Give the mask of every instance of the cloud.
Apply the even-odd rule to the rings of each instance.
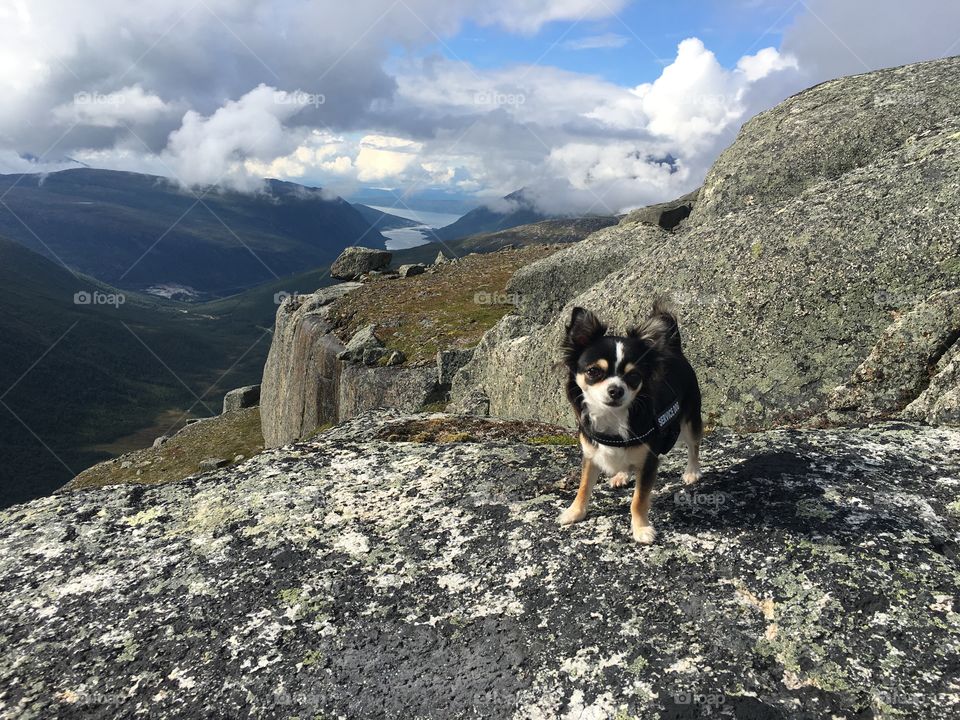
[[[10,172],[62,168],[70,157],[93,165],[173,176],[188,184],[220,183],[255,190],[267,176],[348,189],[365,182],[410,188],[440,187],[472,193],[489,203],[521,187],[547,212],[616,211],[677,196],[695,187],[747,118],[808,85],[833,76],[959,52],[960,6],[925,0],[905,6],[891,0],[810,1],[790,25],[780,46],[761,49],[724,65],[699,38],[685,39],[657,78],[630,86],[544,64],[479,67],[427,53],[470,23],[530,36],[552,22],[588,23],[611,18],[628,0],[377,0],[349,5],[331,0],[160,0],[147,4],[99,0],[96,12],[65,0],[9,0],[0,9],[0,169]],[[562,45],[570,50],[620,47],[627,37],[606,33],[581,36]]]
[[[261,84],[236,101],[230,101],[209,116],[203,116],[195,111],[188,111],[183,117],[181,127],[170,135],[168,144],[160,157],[168,164],[176,179],[188,185],[223,184],[242,189],[252,189],[261,184],[260,178],[249,176],[244,162],[272,160],[296,149],[296,137],[285,128],[284,123],[303,109],[302,105],[282,101],[283,95],[273,88]]]
[[[156,95],[147,93],[138,85],[132,85],[107,94],[84,92],[77,93],[71,102],[55,107],[52,112],[54,119],[64,125],[71,124],[113,128],[132,124],[136,125],[151,122],[173,111],[173,108]]]
[[[817,82],[841,76],[960,54],[960,3],[937,0],[915,0],[909,3],[893,0],[862,0],[851,2],[837,2],[833,0],[807,0],[804,12],[799,14],[784,35],[782,49],[799,58],[809,82]]]
[[[571,50],[607,49],[624,47],[629,41],[629,38],[625,35],[614,33],[604,33],[606,34],[588,36],[577,39],[564,42],[562,47]]]

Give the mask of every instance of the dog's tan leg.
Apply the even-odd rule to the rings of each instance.
[[[580,521],[586,516],[587,508],[600,473],[599,469],[588,459],[584,457],[582,467],[581,480],[578,492],[570,507],[558,516],[558,522],[562,525],[569,525]]]
[[[651,504],[651,495],[655,483],[657,470],[659,462],[657,456],[648,450],[636,479],[636,484],[631,504],[631,524],[634,539],[640,543],[649,544],[654,541],[656,534],[655,530],[649,519],[649,512]]]
[[[686,422],[681,425],[681,438],[687,447],[688,453],[687,465],[682,477],[683,484],[692,485],[701,479],[702,475],[700,464],[700,447],[702,432],[697,432],[689,422]]]

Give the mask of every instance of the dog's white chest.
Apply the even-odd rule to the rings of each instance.
[[[635,446],[624,448],[601,445],[595,446],[581,439],[581,446],[585,457],[596,465],[605,474],[611,476],[621,472],[629,472],[638,471],[643,465],[646,455],[649,451],[646,445]]]

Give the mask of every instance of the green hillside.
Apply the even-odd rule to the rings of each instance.
[[[124,304],[106,304],[110,294],[121,292],[87,277],[79,276],[7,239],[0,240],[0,412],[0,506],[47,494],[83,469],[108,455],[101,445],[151,425],[155,418],[171,424],[193,405],[195,416],[218,412],[224,390],[258,380],[270,339],[267,330],[242,317],[213,315],[186,305],[126,293]],[[75,304],[77,292],[98,293],[99,304]],[[195,394],[206,404],[196,403]]]
[[[281,181],[269,181],[264,193],[244,194],[212,188],[187,192],[166,178],[108,170],[78,169],[42,175],[0,175],[0,193],[5,207],[0,207],[0,234],[50,258],[58,257],[71,268],[128,290],[143,290],[155,285],[181,285],[209,296],[225,296],[253,286],[331,262],[348,244],[384,248],[385,239],[353,206],[339,198],[331,199],[319,190]],[[385,216],[380,222],[394,222]]]

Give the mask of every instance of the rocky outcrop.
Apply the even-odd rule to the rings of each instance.
[[[567,302],[612,273],[634,263],[646,254],[657,251],[660,245],[668,241],[668,235],[660,229],[629,222],[630,231],[626,232],[619,226],[601,231],[546,258],[518,270],[510,280],[508,291],[519,313],[538,322],[545,322],[556,314]]]
[[[514,279],[521,298],[518,315],[506,318],[488,333],[472,360],[455,378],[452,395],[455,401],[478,389],[489,398],[492,415],[572,423],[554,363],[571,306],[591,307],[620,331],[644,317],[656,296],[670,295],[680,315],[685,349],[700,375],[708,421],[740,428],[759,428],[798,422],[842,422],[859,414],[872,415],[869,407],[830,408],[837,386],[859,384],[855,373],[898,317],[914,310],[929,296],[960,288],[960,173],[959,58],[838,80],[803,93],[751,121],[707,177],[692,215],[659,243],[650,225],[626,222],[590,237],[582,245],[641,247],[611,271],[606,253],[571,255],[578,261],[562,263],[559,254],[528,267]],[[925,393],[932,377],[912,373],[910,392],[898,396],[892,413],[903,411]],[[942,324],[925,331],[946,342],[929,361],[951,354],[949,321],[942,315]],[[952,388],[955,369],[946,366],[933,374],[937,384]],[[936,399],[929,395],[921,404],[931,408],[930,419],[951,417],[950,405],[935,411]]]
[[[777,206],[825,182],[834,181],[851,172],[868,167],[891,154],[900,154],[912,148],[922,152],[917,142],[955,126],[960,99],[960,87],[957,82],[960,67],[958,57],[832,80],[799,94],[746,122],[735,144],[721,155],[708,174],[690,222],[703,222],[756,206]]]
[[[652,205],[632,211],[620,221],[629,224],[639,223],[657,226],[668,231],[674,230],[685,220],[690,216],[697,202],[701,190],[697,189],[673,201]]]
[[[366,326],[355,333],[346,346],[339,340],[327,318],[328,307],[335,299],[358,288],[359,284],[346,284],[323,289],[312,295],[293,298],[279,308],[273,340],[264,370],[260,409],[265,447],[278,447],[310,436],[322,427],[341,422],[371,408],[392,407],[411,412],[442,399],[447,395],[438,387],[438,366],[398,367],[406,360],[401,352],[386,349],[376,335],[374,326]]]
[[[554,521],[576,489],[577,448],[503,441],[434,444],[386,441],[414,419],[389,414],[363,416],[305,443],[271,451],[233,467],[164,486],[93,490],[44,498],[0,512],[0,716],[27,718],[132,717],[641,718],[718,716],[744,718],[956,717],[960,711],[956,680],[960,646],[956,484],[960,471],[960,432],[894,423],[859,429],[709,435],[704,447],[705,477],[691,492],[681,487],[681,454],[667,456],[651,513],[660,531],[656,545],[640,548],[630,540],[626,492],[600,488],[588,519],[568,529]]]
[[[957,374],[953,367],[938,369],[937,365],[949,349],[960,350],[960,290],[936,293],[916,305],[914,309],[898,318],[882,335],[866,359],[854,372],[849,382],[835,391],[831,401],[831,408],[840,413],[853,412],[857,419],[882,417],[903,410],[932,385],[937,386],[942,397],[959,388]],[[934,422],[942,419],[933,407],[927,413],[916,413],[923,419]]]
[[[387,268],[391,262],[392,253],[385,251],[356,246],[352,246],[344,249],[331,266],[330,273],[332,277],[343,280],[354,280],[365,274]]]
[[[272,343],[265,366],[261,388],[261,419],[265,446],[275,447],[304,436],[325,423],[337,421],[336,401],[339,391],[339,362],[336,356],[345,349],[336,337],[328,332],[333,328],[326,320],[326,307],[338,297],[359,287],[356,283],[346,283],[321,290],[312,295],[291,297],[278,308]]]
[[[223,412],[225,413],[242,409],[255,407],[259,404],[261,388],[260,385],[252,385],[235,389],[230,391],[225,394],[223,404]]]

